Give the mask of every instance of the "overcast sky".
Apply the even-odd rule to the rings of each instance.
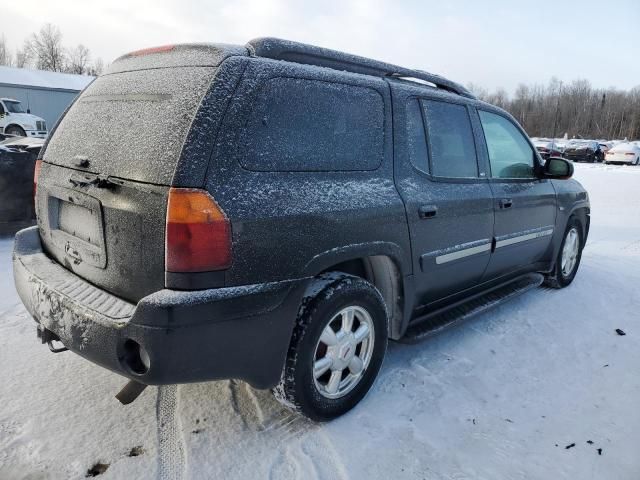
[[[640,0],[579,1],[543,0],[521,2],[516,0],[436,1],[325,0],[318,2],[274,0],[31,0],[27,2],[4,2],[0,29],[12,49],[20,46],[26,36],[48,21],[60,27],[65,45],[71,46],[82,43],[107,62],[126,52],[150,46],[181,42],[218,42],[243,44],[251,38],[262,36],[276,36],[342,50],[410,67],[417,67],[447,76],[463,84],[475,83],[491,90],[502,86],[512,93],[518,83],[546,83],[553,75],[566,82],[578,78],[588,79],[594,86],[627,89],[640,84]]]

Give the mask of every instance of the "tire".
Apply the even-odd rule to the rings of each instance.
[[[26,133],[24,129],[23,129],[19,126],[11,125],[13,126],[11,126],[4,130],[6,134],[19,136],[26,137]]]
[[[582,251],[584,246],[583,233],[581,224],[577,218],[572,216],[567,223],[562,242],[555,263],[554,268],[551,273],[545,276],[544,284],[549,287],[558,289],[563,288],[571,284],[577,272],[580,263]],[[574,238],[571,232],[575,233],[576,248],[575,252],[571,253],[571,247],[567,247],[565,252],[565,245]],[[564,263],[565,256],[569,257],[573,256],[573,265],[569,268],[568,262]]]
[[[280,383],[273,390],[275,397],[282,403],[315,421],[328,421],[344,414],[360,402],[370,389],[381,367],[387,348],[388,314],[382,295],[372,284],[361,278],[337,272],[319,276],[310,287],[310,294],[304,298],[298,314]],[[366,328],[372,328],[365,340],[357,341]],[[352,320],[351,329],[346,328],[350,316]]]

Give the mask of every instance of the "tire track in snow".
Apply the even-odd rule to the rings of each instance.
[[[158,446],[158,478],[162,480],[180,480],[184,478],[186,466],[185,457],[185,444],[179,412],[178,385],[168,385],[158,387],[156,407]]]

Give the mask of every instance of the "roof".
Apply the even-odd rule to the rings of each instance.
[[[415,79],[429,83],[438,88],[466,97],[475,99],[476,97],[463,86],[438,75],[420,70],[410,69],[379,61],[338,51],[286,40],[266,37],[254,39],[248,42],[247,46],[255,56],[263,57],[325,67],[373,76],[406,79]]]
[[[91,76],[36,70],[0,66],[0,85],[25,86],[46,89],[64,90],[73,91],[80,91],[96,77]]]

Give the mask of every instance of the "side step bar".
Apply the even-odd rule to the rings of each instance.
[[[416,343],[424,338],[452,325],[468,319],[476,315],[484,312],[507,301],[516,296],[541,285],[544,279],[543,274],[531,273],[483,293],[474,296],[463,302],[431,312],[417,319],[410,325],[405,334],[399,341],[403,343]]]

